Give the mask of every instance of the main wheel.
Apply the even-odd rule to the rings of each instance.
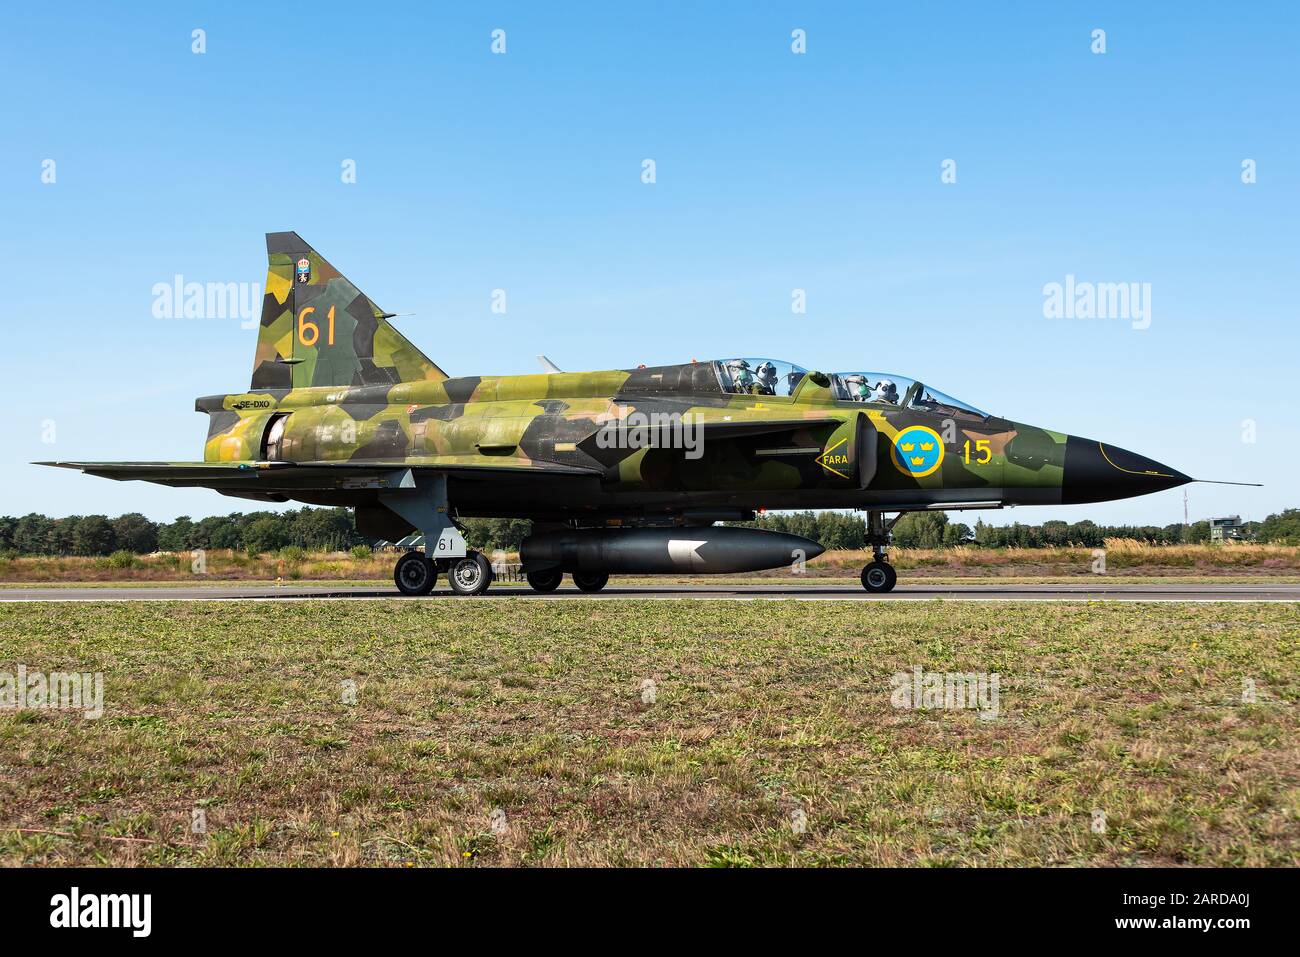
[[[432,591],[437,579],[437,570],[433,563],[424,553],[417,551],[409,551],[397,561],[394,572],[394,581],[399,591],[404,595],[417,596],[427,595]]]
[[[531,572],[526,574],[527,581],[534,591],[541,593],[549,593],[555,591],[559,586],[563,577],[563,572],[558,569],[545,570],[547,571]]]
[[[893,589],[897,581],[897,574],[893,566],[885,562],[876,560],[869,563],[863,568],[861,575],[861,582],[864,589],[873,593],[887,593]]]
[[[580,591],[591,593],[598,592],[605,587],[609,579],[608,573],[575,572],[572,576],[574,583]]]
[[[452,560],[448,571],[448,581],[453,592],[459,595],[473,596],[481,594],[487,590],[492,580],[491,566],[487,558],[478,552],[470,552],[465,557]]]

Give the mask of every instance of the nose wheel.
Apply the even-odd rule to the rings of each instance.
[[[861,582],[864,589],[871,593],[886,593],[893,590],[897,582],[897,572],[886,559],[887,550],[892,540],[892,526],[905,514],[901,512],[891,520],[886,521],[882,511],[868,510],[866,542],[872,549],[874,559],[864,567],[861,573]]]
[[[868,563],[863,569],[861,575],[861,582],[864,589],[872,593],[887,593],[895,587],[897,580],[897,572],[891,564],[879,560]]]

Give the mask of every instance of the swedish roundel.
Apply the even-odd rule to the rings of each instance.
[[[938,434],[933,429],[917,425],[903,429],[895,438],[891,451],[891,457],[894,464],[903,474],[916,478],[927,476],[935,472],[941,466],[944,456],[944,445]]]

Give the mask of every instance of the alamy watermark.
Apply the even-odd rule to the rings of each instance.
[[[596,446],[601,449],[671,448],[685,450],[685,458],[695,460],[702,457],[703,423],[700,415],[657,412],[646,413],[634,411],[622,418],[605,423],[595,434]]]
[[[1077,281],[1073,274],[1067,274],[1064,283],[1048,282],[1042,288],[1044,317],[1050,319],[1110,319],[1130,321],[1134,330],[1145,330],[1150,326],[1152,317],[1151,304],[1151,284],[1147,282],[1103,282]]]
[[[94,720],[103,716],[103,672],[90,673],[29,671],[25,665],[19,664],[15,673],[0,670],[0,710],[80,710],[85,719]]]
[[[252,329],[259,324],[263,294],[261,284],[244,282],[230,283],[186,281],[183,275],[175,274],[171,282],[159,282],[154,284],[151,291],[153,298],[152,313],[156,319],[240,319],[241,328]]]
[[[54,894],[50,899],[51,912],[49,918],[50,927],[58,929],[74,928],[126,928],[132,930],[132,936],[138,938],[148,937],[151,932],[152,895],[148,893],[82,893],[76,885],[67,893]]]
[[[910,672],[897,672],[890,679],[892,707],[903,709],[921,709],[976,710],[981,720],[993,720],[998,717],[1000,704],[999,685],[1000,673],[952,672],[927,672],[919,665],[915,665]]]

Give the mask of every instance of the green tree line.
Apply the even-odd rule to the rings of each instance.
[[[0,516],[0,555],[47,556],[101,556],[123,551],[135,554],[188,551],[194,549],[232,549],[257,554],[294,546],[314,551],[339,551],[374,542],[357,533],[352,512],[346,508],[305,508],[280,512],[261,511],[208,517],[196,521],[184,515],[171,522],[154,522],[139,513],[128,513],[111,519],[103,514],[54,518],[34,513],[20,517]],[[497,548],[515,551],[531,529],[531,522],[505,519],[471,519],[465,522],[471,547],[487,551]]]
[[[1130,539],[1155,544],[1193,544],[1210,542],[1210,524],[1207,519],[1187,525],[1178,523],[1162,526],[1100,525],[1088,520],[1071,523],[1051,520],[1040,525],[1016,523],[1004,526],[989,525],[979,519],[973,527],[959,521],[951,521],[944,512],[908,512],[893,526],[894,545],[907,548],[932,548],[961,545],[1032,548],[1058,546],[1100,547],[1107,538]],[[785,532],[813,539],[828,548],[856,549],[865,547],[866,528],[864,517],[829,511],[817,513],[806,511],[764,514],[754,521],[733,524]],[[1242,531],[1250,541],[1300,545],[1300,509],[1287,509],[1260,522],[1246,523]]]
[[[136,512],[110,519],[102,514],[53,518],[34,513],[19,517],[0,516],[0,555],[55,556],[103,556],[120,550],[142,555],[156,551],[187,551],[198,548],[240,550],[260,554],[291,546],[317,551],[345,550],[372,542],[356,532],[352,511],[342,508],[304,508],[290,511],[237,513],[194,520],[184,515],[171,522],[156,523]],[[894,527],[894,543],[901,547],[929,548],[962,545],[990,547],[1100,546],[1106,538],[1126,538],[1156,544],[1204,543],[1210,539],[1209,521],[1161,526],[1104,526],[1088,521],[996,526],[977,521],[974,527],[950,520],[944,512],[907,513]],[[763,514],[754,521],[736,524],[791,533],[812,539],[831,549],[859,549],[865,547],[865,518],[830,510]],[[515,551],[531,530],[531,522],[512,519],[470,519],[465,522],[470,546],[485,551],[500,549]],[[1300,545],[1300,509],[1288,509],[1245,527],[1246,536],[1255,541]]]

